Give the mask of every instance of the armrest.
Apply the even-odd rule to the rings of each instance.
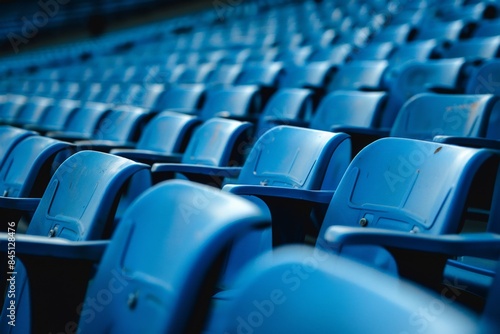
[[[18,198],[0,197],[0,208],[10,209],[27,212],[34,212],[38,206],[41,200],[40,198]]]
[[[331,226],[327,230],[324,236],[328,247],[337,250],[341,250],[344,245],[378,245],[389,249],[394,248],[433,253],[462,256],[473,256],[485,258],[498,259],[500,256],[500,234],[488,233],[437,235],[411,234],[412,233],[371,228],[366,228],[339,226]]]
[[[93,261],[99,261],[101,258],[110,241],[109,240],[89,241],[71,241],[60,238],[49,238],[45,236],[36,236],[21,234],[15,234],[15,248],[16,256],[22,257],[24,255],[46,257],[52,257],[70,259],[77,259]],[[9,242],[9,233],[0,233],[0,252],[7,253],[9,246],[12,248],[12,242]]]
[[[140,150],[128,149],[114,149],[109,152],[112,154],[126,158],[139,162],[144,162],[149,164],[160,163],[177,163],[181,162],[182,158],[182,154],[174,153],[167,155],[160,154],[153,151]]]
[[[335,132],[342,132],[353,135],[359,135],[372,136],[380,138],[388,137],[390,132],[390,130],[382,129],[377,129],[361,127],[354,126],[340,125],[335,125],[331,127],[330,131]]]
[[[433,141],[441,143],[476,148],[487,148],[491,149],[500,150],[500,141],[496,140],[483,138],[473,137],[469,137],[447,136],[440,135],[433,137]]]
[[[107,140],[81,140],[74,143],[77,147],[78,150],[88,149],[92,150],[96,150],[102,152],[109,152],[113,149],[124,148],[122,149],[128,148],[132,148],[136,145],[130,142],[118,142]]]
[[[173,172],[175,173],[198,174],[204,175],[224,177],[233,178],[238,176],[241,170],[241,167],[222,167],[210,166],[187,164],[183,164],[157,163],[152,166],[151,172],[152,174],[165,173],[165,172],[169,173]]]
[[[241,195],[266,196],[294,199],[318,203],[329,203],[335,191],[327,190],[308,190],[293,188],[268,186],[248,185],[244,185],[228,184],[223,187],[223,190],[234,194]]]

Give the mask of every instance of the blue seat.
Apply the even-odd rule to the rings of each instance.
[[[311,62],[301,66],[295,65],[289,65],[285,67],[279,80],[279,88],[307,88],[321,91],[322,92],[330,80],[334,69],[330,62],[324,61],[319,62]]]
[[[213,85],[217,84],[224,85],[230,85],[234,84],[240,74],[242,70],[242,65],[238,64],[221,64],[216,67],[206,78],[204,82],[208,85]]]
[[[304,65],[309,57],[312,53],[313,49],[309,44],[305,46],[298,46],[289,48],[282,50],[278,53],[274,59],[274,61],[283,62],[285,66],[290,65]]]
[[[306,126],[311,118],[313,111],[313,105],[314,99],[313,92],[307,89],[293,88],[283,88],[285,89],[280,89],[273,94],[260,115],[258,125],[256,130],[255,137],[258,138],[268,130],[274,126],[281,125]]]
[[[277,87],[279,74],[282,70],[283,65],[278,62],[273,62],[271,63],[248,63],[244,65],[241,73],[237,79],[236,78],[235,84],[240,85],[254,85],[266,87]]]
[[[226,117],[241,120],[255,120],[261,108],[261,103],[259,91],[259,87],[255,86],[245,86],[232,86],[221,88],[213,88],[207,92],[207,96],[202,108],[198,113],[198,117],[203,120],[207,120],[214,117]]]
[[[344,65],[340,66],[334,74],[332,79],[326,88],[328,92],[336,90],[383,90],[383,76],[388,66],[388,62],[384,60],[376,60],[372,61],[354,61]]]
[[[45,111],[53,105],[54,100],[50,98],[38,97],[30,97],[26,102],[22,108],[20,108],[15,118],[10,123],[15,126],[22,127],[26,124],[32,124],[37,122],[43,115]]]
[[[500,27],[500,19],[496,19],[494,20],[482,20],[482,21],[478,23],[478,27],[477,28],[474,32],[474,37],[487,37],[498,36],[498,34]]]
[[[321,48],[314,51],[313,52],[308,59],[309,62],[322,62],[326,61],[333,65],[338,65],[342,64],[346,61],[353,50],[353,46],[349,44],[335,44],[337,45],[332,45]]]
[[[126,159],[94,151],[82,151],[71,156],[62,163],[52,177],[41,199],[33,199],[29,209],[35,209],[26,233],[30,236],[40,236],[44,239],[53,238],[77,241],[103,239],[109,238],[112,233],[112,224],[117,204],[125,185],[131,177],[140,173],[149,173],[146,165],[138,164]],[[81,303],[86,290],[84,286],[69,290],[56,296],[51,293],[47,295],[43,277],[49,272],[57,275],[51,280],[60,290],[71,281],[77,281],[93,272],[92,264],[82,261],[55,260],[40,266],[40,259],[27,256],[16,263],[16,292],[17,318],[19,327],[9,327],[4,312],[1,324],[4,333],[12,330],[48,330],[58,328],[55,323],[61,320],[63,327],[74,316],[75,300]],[[50,311],[44,305],[49,300],[62,308],[57,312]],[[29,279],[29,285],[27,277],[38,277],[42,279]],[[5,303],[10,303],[6,297]]]
[[[51,131],[46,133],[46,135],[55,138],[67,140],[75,140],[90,139],[98,125],[106,114],[111,110],[111,105],[97,102],[87,102],[78,109],[70,113],[62,129],[58,131]]]
[[[184,177],[192,181],[220,187],[221,182],[216,173],[200,173],[200,171],[210,170],[212,167],[216,172],[218,168],[230,170],[236,169],[239,170],[238,166],[241,166],[245,157],[245,153],[242,148],[250,138],[251,123],[219,118],[213,118],[206,121],[195,130],[182,157],[178,163],[156,163],[152,166],[153,180],[156,184],[160,181],[176,177],[180,178]],[[179,171],[181,174],[174,175]]]
[[[234,241],[248,233],[269,226],[269,217],[255,205],[243,199],[203,186],[181,181],[171,181],[154,187],[142,194],[129,208],[110,242],[58,242],[44,238],[27,238],[23,241],[18,238],[18,244],[25,243],[26,254],[21,254],[21,245],[17,254],[24,261],[35,258],[43,262],[46,257],[38,255],[48,252],[58,264],[66,269],[51,283],[62,281],[67,283],[58,287],[59,291],[70,293],[60,298],[51,298],[49,292],[44,300],[31,299],[40,303],[32,312],[30,327],[46,332],[55,330],[69,323],[83,333],[95,332],[105,328],[121,332],[199,332],[203,326],[209,302],[226,252]],[[90,275],[80,270],[80,277],[76,278],[68,271],[68,264],[95,262],[100,260],[99,268],[85,292]],[[101,299],[103,288],[113,297],[96,311],[92,303],[95,298]],[[49,277],[53,272],[38,273],[31,262],[27,267],[31,285],[34,277]],[[208,199],[212,205],[193,206],[193,198]],[[47,286],[48,280],[39,280],[37,287]],[[185,244],[182,240],[189,240],[195,238],[198,242]],[[113,293],[108,288],[113,281]],[[25,320],[18,314],[17,321]],[[83,289],[83,294],[75,294]],[[63,305],[56,299],[62,299]],[[39,323],[43,315],[45,320]]]
[[[465,92],[468,94],[493,94],[499,97],[500,93],[500,60],[491,60],[486,62],[485,62],[473,71],[468,81]]]
[[[435,39],[430,39],[428,40],[418,40],[409,42],[405,44],[400,45],[391,55],[389,59],[390,64],[391,68],[403,64],[408,61],[424,61],[432,57],[434,57],[436,48],[438,44]]]
[[[388,95],[384,92],[368,92],[339,90],[330,93],[323,98],[316,109],[309,125],[310,128],[324,131],[343,132],[351,135],[352,153],[353,158],[363,147],[377,139],[387,136],[397,114],[387,112],[386,106]]]
[[[104,152],[108,152],[112,149],[118,147],[133,147],[138,139],[140,131],[146,122],[149,114],[148,111],[142,108],[125,105],[126,106],[118,106],[104,115],[95,128],[91,138],[87,140],[74,141],[80,148],[99,150]],[[76,135],[70,133],[71,139],[77,139]]]
[[[63,130],[68,119],[81,106],[80,101],[63,99],[63,100],[54,101],[53,105],[48,107],[41,115],[39,119],[30,124],[25,124],[24,127],[28,129],[34,130],[43,134],[50,131],[61,131]]]
[[[381,60],[388,59],[392,53],[396,48],[392,42],[383,42],[379,43],[371,43],[361,48],[358,52],[353,54],[352,57],[353,60]]]
[[[23,95],[16,95],[10,94],[2,97],[0,101],[0,123],[5,124],[12,124],[15,120],[16,117],[20,111],[24,106],[28,99],[28,97]]]
[[[459,39],[465,27],[465,23],[462,19],[458,19],[453,21],[447,21],[445,22],[436,20],[431,24],[424,24],[417,28],[417,32],[415,37],[417,40],[421,40],[438,39],[443,42],[453,42]]]
[[[442,51],[442,57],[447,58],[454,58],[463,57],[470,61],[479,60],[487,60],[500,56],[500,36],[494,36],[492,37],[478,37],[453,43],[449,48]]]
[[[388,108],[395,111],[397,113],[406,101],[419,93],[429,92],[455,94],[464,92],[466,83],[466,76],[467,68],[465,60],[462,57],[457,59],[445,59],[421,61],[409,61],[396,68],[389,70],[384,79],[390,91],[390,96]]]
[[[60,164],[69,156],[74,152],[70,144],[41,136],[29,136],[17,143],[3,158],[3,162],[0,168],[0,210],[2,218],[2,231],[7,232],[7,222],[13,222],[17,225],[22,215],[17,209],[15,203],[23,201],[16,199],[27,198],[36,198],[42,195],[51,177]]]
[[[205,83],[205,80],[209,77],[210,73],[214,71],[215,67],[213,63],[205,63],[201,64],[195,65],[191,67],[186,67],[184,70],[175,81],[176,84],[196,84]]]
[[[399,138],[385,138],[372,143],[359,153],[349,166],[331,200],[317,242],[317,247],[338,251],[367,262],[374,266],[410,279],[434,289],[439,289],[441,283],[442,271],[438,273],[422,270],[422,266],[443,268],[446,263],[446,259],[430,256],[415,257],[410,261],[406,262],[398,257],[394,259],[383,249],[377,248],[342,247],[333,242],[336,232],[331,231],[347,228],[361,230],[371,228],[421,235],[457,234],[471,213],[490,209],[477,207],[491,204],[492,198],[490,177],[496,175],[499,163],[498,155],[493,150],[467,148],[439,143]]]
[[[431,140],[436,136],[465,137],[475,137],[491,139],[500,139],[498,116],[500,109],[498,98],[492,95],[456,95],[423,93],[415,96],[406,102],[401,109],[391,130],[390,136],[419,139]]]
[[[166,111],[160,113],[150,120],[143,130],[137,143],[134,149],[118,148],[111,149],[110,153],[133,160],[145,163],[152,164],[156,162],[163,162],[180,161],[189,139],[195,127],[199,124],[199,120],[193,116],[179,113]]]
[[[234,299],[226,304],[227,311],[222,318],[211,320],[219,323],[219,328],[212,328],[213,332],[228,333],[379,333],[417,333],[422,329],[431,333],[471,333],[480,331],[474,314],[456,305],[447,304],[438,293],[432,294],[404,281],[389,276],[355,262],[328,254],[305,246],[287,246],[260,257],[248,265],[241,274],[236,284],[237,288]],[[428,319],[418,315],[422,308],[433,314]],[[439,309],[439,315],[434,315],[431,310]]]
[[[201,84],[195,85],[178,85],[172,86],[165,90],[161,96],[158,99],[153,109],[155,111],[166,111],[166,110],[190,113],[194,113],[201,108],[205,98],[205,86]]]
[[[36,134],[35,132],[21,129],[14,127],[5,125],[0,127],[0,169],[4,162],[6,157],[18,143],[28,137]]]
[[[410,40],[411,40],[416,31],[414,29],[410,23],[405,23],[398,25],[391,25],[387,26],[380,31],[374,34],[370,42],[380,43],[389,42],[393,43],[397,45],[403,45]]]

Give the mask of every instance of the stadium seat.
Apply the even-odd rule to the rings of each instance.
[[[220,187],[221,181],[217,174],[219,170],[231,173],[235,171],[239,171],[245,157],[245,153],[243,146],[248,145],[250,138],[251,123],[219,118],[213,118],[206,121],[195,130],[179,163],[172,162],[170,163],[155,163],[152,167],[153,177],[153,181],[157,183],[164,180],[174,178],[176,173],[181,173],[182,176],[192,181]]]
[[[163,93],[158,99],[155,105],[152,109],[157,112],[168,111],[166,110],[188,113],[195,113],[202,107],[205,97],[205,86],[201,84],[195,85],[178,85],[172,86],[165,90]]]
[[[258,138],[268,130],[274,126],[281,125],[306,126],[311,118],[313,111],[314,96],[312,91],[306,89],[294,88],[286,88],[276,91],[267,103],[259,118],[258,125],[256,130],[255,137]]]
[[[90,139],[98,125],[106,114],[108,114],[111,110],[111,105],[97,102],[88,102],[75,111],[71,112],[66,121],[63,128],[59,131],[51,131],[46,134],[47,136],[63,140],[77,140]]]
[[[455,234],[459,233],[463,225],[472,220],[479,221],[479,217],[473,212],[486,212],[491,209],[494,185],[490,181],[496,177],[499,164],[499,156],[493,150],[467,148],[439,143],[399,138],[385,138],[372,143],[359,153],[349,166],[331,200],[317,242],[317,247],[341,252],[346,255],[368,262],[372,265],[415,281],[430,288],[439,290],[441,282],[442,272],[422,270],[422,267],[445,266],[446,259],[430,256],[418,256],[407,262],[400,261],[397,256],[394,260],[385,250],[377,248],[349,247],[340,249],[331,242],[329,232],[330,226],[343,226],[357,228],[361,231],[365,228],[403,232],[407,234],[430,235]],[[374,161],[384,161],[384,163],[374,163]]]
[[[383,92],[368,92],[340,90],[328,94],[322,99],[311,120],[309,127],[318,130],[347,133],[351,136],[352,150],[352,158],[364,147],[375,140],[389,135],[389,131],[396,116],[388,112],[385,108],[387,101],[387,93]]]
[[[41,115],[37,120],[30,124],[25,124],[24,126],[25,128],[39,132],[42,134],[52,131],[62,131],[65,127],[65,125],[68,119],[81,106],[80,102],[75,100],[62,99],[60,100],[54,101],[54,104],[48,107]]]
[[[37,309],[32,312],[31,327],[44,331],[57,330],[69,323],[83,333],[89,333],[104,327],[121,332],[143,331],[156,333],[163,332],[199,332],[203,326],[207,313],[207,308],[226,252],[231,246],[232,242],[245,234],[269,226],[269,217],[255,205],[243,199],[202,186],[180,181],[173,181],[151,188],[132,204],[109,242],[59,242],[55,239],[48,240],[42,237],[18,238],[17,243],[25,245],[26,254],[16,253],[26,262],[31,262],[26,266],[30,277],[47,277],[54,272],[34,273],[34,260],[44,259],[41,253],[51,254],[51,258],[66,270],[50,280],[50,285],[60,281],[68,283],[59,287],[59,292],[66,291],[72,296],[65,295],[62,303],[46,294],[45,300],[33,294],[31,300],[39,302]],[[92,263],[100,260],[100,265],[85,294],[89,274],[80,268],[78,277],[68,270],[68,265],[79,263]],[[103,288],[115,297],[109,303],[105,302],[99,312],[92,307],[92,300],[102,295]],[[196,198],[209,200],[213,205],[200,206],[192,202]],[[32,278],[29,283],[41,288],[47,285],[49,281],[41,280],[34,284]],[[199,242],[186,244],[182,240],[188,240],[195,237]],[[117,289],[109,290],[111,280]],[[122,272],[124,263],[127,268],[126,273]],[[176,210],[185,207],[188,211]],[[38,323],[43,315],[45,320]]]
[[[26,233],[30,236],[39,236],[45,239],[53,238],[77,241],[103,239],[109,238],[112,233],[112,224],[116,207],[123,187],[132,176],[141,173],[149,173],[146,165],[138,164],[126,159],[98,152],[82,151],[71,156],[61,164],[52,177],[41,199],[32,200],[31,210],[35,209]],[[17,318],[20,329],[7,325],[8,318],[3,313],[1,325],[5,333],[11,330],[22,330],[50,331],[64,325],[73,316],[77,306],[83,299],[86,288],[82,286],[61,291],[72,280],[78,281],[87,276],[93,271],[92,266],[84,261],[57,261],[51,257],[49,263],[40,265],[40,258],[23,257],[16,265],[16,291],[15,300],[17,307]],[[60,293],[54,295],[44,284],[47,273],[56,275],[49,281],[57,286]],[[48,308],[43,305],[49,301],[62,308],[55,313],[52,307]],[[4,305],[8,305],[10,299],[6,298]],[[8,312],[5,307],[3,312]]]
[[[327,91],[330,92],[337,90],[367,90],[372,91],[383,90],[383,76],[388,66],[388,62],[384,60],[375,60],[371,61],[354,61],[344,65],[340,66],[338,70],[333,74],[333,78],[327,86]]]
[[[402,107],[391,130],[390,136],[428,140],[433,140],[434,136],[463,137],[476,137],[490,139],[500,139],[497,113],[500,111],[500,105],[497,97],[490,95],[456,95],[423,93],[410,98]]]
[[[84,137],[83,140],[77,140],[76,134],[69,134],[79,148],[92,149],[107,152],[114,148],[121,147],[133,147],[138,139],[140,131],[146,122],[148,117],[148,111],[142,108],[126,105],[114,107],[111,111],[104,115],[97,125],[90,139]],[[68,138],[66,134],[63,138]]]
[[[207,92],[207,96],[202,108],[197,115],[202,120],[207,120],[214,117],[223,117],[232,118],[245,121],[248,120],[254,120],[257,118],[261,108],[261,101],[259,93],[259,88],[256,86],[245,86],[232,86],[221,88],[213,88]]]
[[[500,60],[491,60],[484,63],[473,71],[468,81],[465,92],[468,94],[493,94],[499,97],[500,93]]]
[[[22,127],[27,124],[32,124],[37,122],[43,115],[45,111],[53,105],[54,100],[50,98],[38,97],[32,97],[27,100],[22,108],[19,109],[15,117],[11,122],[11,125],[19,127]]]
[[[330,63],[325,61],[320,62],[311,62],[301,66],[297,65],[289,65],[285,67],[279,80],[279,88],[306,88],[315,90],[320,94],[322,94],[326,86],[330,80],[334,69]]]
[[[264,255],[248,265],[239,277],[234,299],[225,305],[228,311],[223,318],[219,319],[220,327],[213,332],[230,333],[271,333],[275,332],[300,333],[310,332],[319,333],[415,333],[427,331],[431,333],[457,333],[478,332],[479,328],[474,314],[456,305],[446,303],[439,294],[432,294],[408,283],[352,261],[334,256],[306,246],[287,246]],[[415,310],[426,310],[431,314],[427,319]],[[433,310],[438,310],[439,314],[434,314]],[[359,316],[358,322],[352,319]]]
[[[180,162],[181,158],[191,134],[200,121],[193,116],[179,113],[166,111],[160,113],[150,120],[141,133],[141,135],[134,149],[116,148],[112,149],[110,153],[136,161],[151,164],[158,162],[170,162],[175,161]]]
[[[2,231],[7,232],[7,223],[14,222],[17,227],[22,215],[17,209],[23,209],[23,198],[34,198],[41,197],[51,177],[60,164],[69,156],[74,152],[70,144],[41,136],[29,136],[17,143],[3,158],[3,162],[0,168],[0,191],[2,195],[0,198],[0,208],[2,219]],[[20,232],[24,227],[17,230]],[[31,217],[27,217],[28,221]]]

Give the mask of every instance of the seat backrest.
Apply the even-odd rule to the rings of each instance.
[[[10,126],[0,126],[0,141],[3,145],[0,145],[0,169],[4,162],[6,157],[17,144],[27,137],[37,134],[34,132],[21,129]]]
[[[207,97],[202,109],[199,113],[199,117],[204,120],[214,117],[236,116],[237,117],[251,117],[256,115],[260,110],[261,101],[260,100],[259,90],[257,86],[231,86],[233,87],[219,88],[221,89],[214,88],[207,93]]]
[[[362,48],[356,53],[352,55],[352,60],[381,60],[388,59],[391,54],[395,48],[394,44],[391,42],[381,42],[379,43],[371,43],[367,45]]]
[[[91,300],[107,287],[117,272],[125,283],[115,297],[97,313],[89,302],[84,302],[79,327],[81,332],[95,332],[105,328],[111,332],[164,333],[198,332],[203,325],[203,320],[220,268],[217,264],[234,240],[260,227],[269,226],[270,218],[256,206],[245,199],[205,186],[179,180],[159,184],[142,194],[128,209],[102,259],[98,271],[88,289],[86,300]],[[196,242],[184,242],[187,240],[196,240]]]
[[[435,135],[442,135],[469,137],[477,137],[493,139],[500,139],[500,105],[498,97],[491,95],[455,95],[423,93],[415,96],[407,101],[401,109],[391,130],[391,136],[417,139],[432,140]]]
[[[333,71],[333,65],[327,61],[321,61],[319,62],[313,62],[302,65],[290,65],[286,67],[281,75],[279,82],[279,88],[324,88],[330,78]]]
[[[331,45],[317,50],[312,53],[308,60],[308,61],[313,62],[321,62],[326,61],[333,65],[339,65],[344,63],[353,50],[353,46],[350,44],[338,44],[336,45]]]
[[[496,20],[484,20],[480,22],[478,27],[477,28],[474,32],[474,37],[481,37],[498,36],[498,32],[500,31],[500,19],[497,18]]]
[[[264,255],[248,265],[241,273],[236,284],[238,289],[233,300],[227,302],[223,319],[214,319],[220,322],[220,327],[213,330],[220,333],[366,333],[473,333],[479,331],[475,316],[458,306],[441,302],[442,297],[358,263],[304,246],[293,245],[280,248]],[[418,309],[430,316],[420,316]]]
[[[416,39],[421,40],[435,39],[439,39],[443,41],[454,41],[458,40],[463,29],[465,24],[463,20],[457,20],[453,21],[445,22],[439,21],[435,21],[431,24],[427,24],[420,26],[416,35]]]
[[[385,138],[374,142],[362,150],[352,161],[339,184],[331,201],[321,228],[317,245],[323,247],[323,237],[328,227],[334,225],[381,228],[416,233],[436,234],[457,233],[463,221],[463,216],[467,201],[469,190],[482,166],[490,162],[498,164],[498,160],[493,151],[482,149],[475,149],[424,141],[400,138]]]
[[[44,112],[34,126],[38,129],[46,131],[58,131],[63,130],[66,123],[69,117],[80,108],[80,101],[64,99],[57,101]]]
[[[7,94],[0,105],[0,122],[5,124],[9,124],[13,122],[20,111],[24,106],[28,99],[28,97],[24,95],[19,95]]]
[[[55,172],[48,185],[34,214],[26,234],[63,238],[77,241],[99,239],[109,235],[118,201],[120,192],[125,183],[135,174],[148,168],[147,165],[136,163],[130,160],[112,155],[93,151],[82,151],[73,155],[64,161]]]
[[[31,192],[39,175],[47,168],[49,169],[48,177],[45,181],[44,185],[39,184],[40,188],[46,185],[50,176],[50,169],[54,168],[53,173],[56,166],[47,166],[57,153],[70,148],[71,144],[45,137],[39,136],[30,136],[19,142],[5,157],[4,162],[0,168],[0,195],[4,197],[31,197]]]
[[[24,125],[27,124],[32,124],[36,123],[47,109],[53,105],[54,100],[50,98],[38,97],[32,97],[28,100],[27,100],[23,108],[20,109],[13,121],[16,124]]]
[[[183,151],[187,142],[187,139],[194,128],[199,122],[194,116],[173,112],[167,111],[160,113],[150,120],[143,130],[136,146],[137,149],[152,151],[165,154],[177,153]]]
[[[419,93],[428,92],[463,92],[465,83],[464,84],[465,61],[462,57],[455,59],[445,59],[421,61],[409,61],[396,68],[393,70],[389,70],[385,77],[386,83],[390,91],[390,98],[391,108],[399,110],[406,101],[413,96]]]
[[[315,112],[310,124],[310,128],[325,131],[330,131],[333,126],[351,126],[367,128],[376,128],[390,121],[382,120],[383,116],[384,104],[388,95],[384,92],[368,92],[339,90],[326,95],[321,101]]]
[[[397,25],[391,25],[387,26],[377,33],[372,37],[371,42],[381,43],[384,42],[390,42],[401,45],[407,42],[411,36],[414,32],[412,25],[408,23]]]
[[[242,135],[252,127],[252,123],[220,118],[213,118],[208,120],[195,130],[182,157],[182,163],[189,164],[197,164],[213,166],[227,166],[230,162],[232,154],[236,144]]]
[[[238,184],[279,186],[284,187],[310,189],[308,190],[334,189],[350,160],[350,139],[348,135],[341,133],[335,133],[288,126],[278,126],[271,129],[259,138],[248,155],[238,178]]]
[[[468,81],[466,89],[466,94],[493,94],[500,97],[500,60],[492,60],[487,62],[486,62],[474,70]]]
[[[86,137],[91,138],[98,124],[106,113],[110,111],[111,109],[110,105],[102,103],[94,102],[86,102],[85,104],[75,111],[70,114],[62,131],[81,135],[82,137]]]
[[[101,140],[108,140],[118,142],[133,142],[137,137],[140,127],[147,116],[148,112],[143,108],[128,106],[118,106],[103,116],[97,125],[92,136],[92,139]]]
[[[446,58],[455,58],[462,57],[468,59],[475,60],[488,59],[495,58],[499,54],[500,40],[500,36],[496,36],[492,37],[482,37],[474,38],[457,42],[452,44],[449,49],[445,50],[443,56]]]
[[[163,94],[158,99],[154,109],[159,111],[170,110],[185,110],[190,111],[200,109],[204,101],[205,91],[205,86],[200,84],[195,85],[179,85],[173,86],[165,90]]]
[[[296,121],[308,122],[311,116],[313,109],[313,92],[307,89],[295,88],[286,88],[276,91],[267,103],[259,118],[258,127],[256,133],[256,137],[259,137],[273,126],[282,124],[293,123]]]
[[[400,45],[392,54],[389,59],[392,68],[393,66],[400,65],[411,60],[424,61],[430,58],[433,52],[438,44],[435,39],[428,39],[430,40],[414,41]]]
[[[280,62],[272,62],[270,63],[255,63],[245,64],[243,68],[241,73],[236,80],[235,84],[242,85],[255,85],[268,87],[272,87],[277,86],[277,82],[279,74],[282,70],[283,66]]]
[[[388,66],[388,62],[384,60],[375,60],[373,61],[355,61],[341,66],[334,75],[330,83],[327,87],[327,91],[339,90],[343,89],[348,90],[361,90],[365,89],[376,90],[382,90],[383,78],[385,71]]]

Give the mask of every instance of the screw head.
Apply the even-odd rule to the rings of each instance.
[[[366,227],[368,225],[368,221],[367,219],[363,217],[363,218],[360,219],[359,224],[362,227]]]

